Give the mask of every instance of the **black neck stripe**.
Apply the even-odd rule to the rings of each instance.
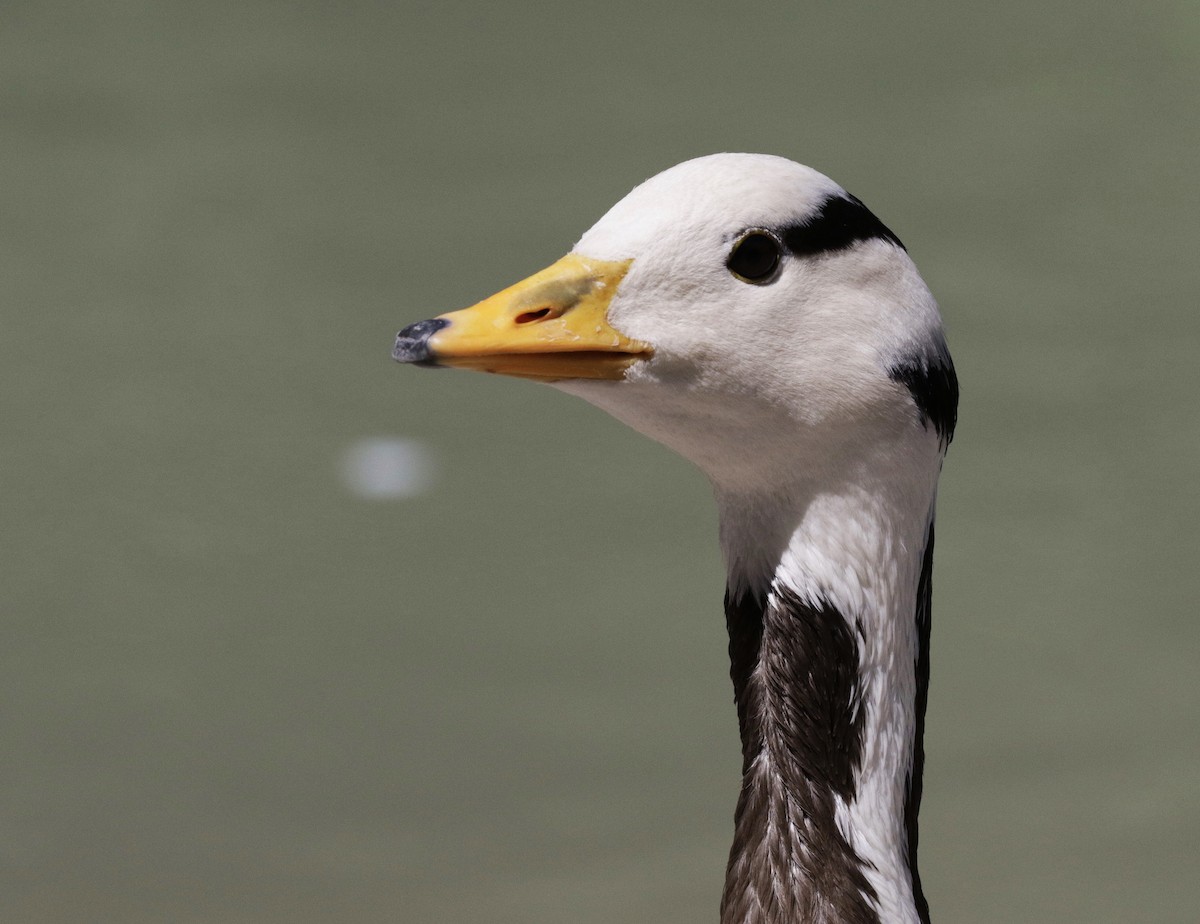
[[[810,603],[778,585],[769,598],[753,593],[725,597],[730,659],[743,748],[743,775],[721,920],[733,921],[747,892],[755,894],[763,906],[769,906],[776,888],[788,894],[787,906],[803,910],[796,920],[836,921],[848,924],[881,924],[874,906],[876,895],[864,873],[864,862],[836,824],[836,800],[853,801],[861,765],[865,732],[857,637],[842,614],[829,602]],[[771,774],[764,776],[757,758],[766,751],[770,756]],[[755,860],[765,857],[772,869],[760,870]]]
[[[759,692],[751,686],[751,676],[758,663],[763,631],[763,619],[766,608],[766,597],[758,592],[746,591],[735,598],[727,587],[724,602],[729,642],[730,673],[733,684],[743,751],[743,775],[762,748],[762,738],[754,728],[759,710],[757,701]]]
[[[888,241],[904,250],[903,243],[859,199],[847,193],[828,198],[815,213],[802,223],[785,228],[782,233],[783,241],[792,254],[801,257],[843,250],[858,242],[876,239]]]
[[[930,660],[932,573],[934,542],[934,527],[931,521],[919,580],[915,615],[918,639],[918,649],[915,666],[916,690],[914,708],[915,722],[912,765],[907,781],[904,816],[907,838],[907,858],[916,908],[921,924],[930,924],[929,911],[918,868],[918,820],[923,788],[925,714],[928,700]]]

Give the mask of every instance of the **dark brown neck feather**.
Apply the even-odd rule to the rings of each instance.
[[[862,761],[863,723],[857,640],[841,613],[828,603],[814,605],[777,586],[768,597],[749,592],[726,600],[731,668],[742,740],[743,775],[722,908],[722,924],[792,924],[797,921],[824,924],[881,924],[874,906],[875,893],[863,872],[863,862],[837,826],[835,797],[847,802],[854,798],[856,774]]]
[[[743,776],[722,903],[721,924],[881,924],[876,892],[866,874],[866,865],[837,824],[837,803],[853,802],[863,755],[865,707],[858,669],[862,622],[851,624],[828,600],[808,601],[777,583],[768,590],[727,591],[725,601],[731,669],[742,744]],[[911,881],[913,918],[929,924],[929,911],[917,867],[918,823],[924,761],[923,741],[928,690],[934,528],[929,523],[916,597],[917,644],[912,759],[905,781],[904,826],[907,833],[905,858]]]

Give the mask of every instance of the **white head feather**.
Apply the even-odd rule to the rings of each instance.
[[[747,284],[725,266],[733,245],[748,228],[781,229],[805,224],[831,198],[848,194],[830,178],[785,158],[752,154],[717,154],[688,161],[658,174],[633,190],[582,236],[573,250],[590,258],[634,261],[609,308],[610,323],[624,334],[653,345],[653,358],[635,365],[620,383],[566,381],[558,386],[596,404],[698,464],[720,490],[746,494],[777,492],[804,471],[810,476],[838,469],[869,444],[922,436],[924,429],[906,387],[888,374],[905,357],[931,359],[945,350],[937,306],[905,250],[888,240],[865,240],[851,248],[807,257],[786,254],[768,285]]]

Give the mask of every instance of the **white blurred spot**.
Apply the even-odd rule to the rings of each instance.
[[[371,500],[381,500],[413,497],[429,492],[435,479],[436,467],[432,453],[425,444],[412,439],[377,437],[358,441],[347,448],[342,456],[341,469],[344,484],[354,494]]]

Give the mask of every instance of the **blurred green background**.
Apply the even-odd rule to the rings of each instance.
[[[816,166],[860,196],[903,238],[941,302],[963,386],[960,426],[942,481],[922,864],[936,921],[1194,922],[1200,888],[1200,652],[1197,461],[1200,457],[1200,184],[1200,5],[1186,0],[1125,4],[793,3],[293,3],[243,2],[5,3],[0,30],[0,202],[4,668],[0,674],[0,920],[16,922],[715,922],[740,766],[720,603],[723,583],[707,484],[691,467],[580,402],[524,381],[396,368],[387,357],[398,326],[469,303],[552,261],[637,181],[689,156],[728,149],[773,152]],[[432,471],[403,498],[376,500],[351,491],[345,455],[367,438],[404,439]]]

